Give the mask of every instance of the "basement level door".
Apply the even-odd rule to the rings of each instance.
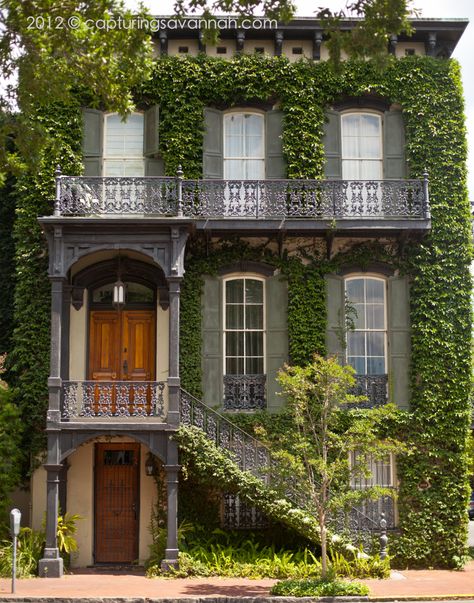
[[[140,445],[133,443],[98,443],[95,450],[95,540],[94,555],[95,563],[108,563],[129,564],[135,562],[138,558],[139,504],[139,461]]]

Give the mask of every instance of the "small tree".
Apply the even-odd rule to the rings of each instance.
[[[318,520],[322,559],[322,576],[327,576],[327,549],[329,520],[335,512],[366,499],[376,499],[392,491],[377,486],[361,489],[350,489],[351,480],[371,477],[369,463],[371,459],[380,460],[401,447],[400,442],[390,438],[381,438],[379,429],[396,411],[395,406],[390,404],[370,410],[347,410],[347,405],[356,403],[366,399],[351,393],[355,385],[354,372],[350,366],[340,366],[334,358],[325,358],[315,355],[312,363],[304,367],[286,366],[280,371],[278,379],[288,399],[288,407],[296,428],[295,433],[285,435],[285,451],[282,455],[286,461],[286,471],[290,471],[306,498],[309,509]],[[350,463],[351,452],[357,463]]]

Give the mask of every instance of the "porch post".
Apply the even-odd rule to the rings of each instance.
[[[180,287],[181,277],[171,277],[168,279],[169,285],[169,361],[168,394],[169,399],[168,408],[168,424],[178,427],[179,423],[180,380],[179,371],[179,340],[180,320],[179,316],[180,310]]]
[[[65,346],[65,333],[63,329],[68,326],[64,315],[70,310],[64,299],[67,281],[62,277],[51,277],[52,290],[51,311],[51,342],[50,375],[48,380],[49,398],[49,407],[47,415],[48,449],[47,462],[44,466],[47,473],[46,527],[46,543],[43,557],[39,562],[39,574],[43,577],[61,577],[63,573],[63,561],[59,554],[57,543],[57,520],[59,508],[58,500],[59,494],[59,474],[62,468],[61,462],[60,437],[61,402],[62,376],[65,371],[65,364],[62,356]]]
[[[177,443],[168,439],[168,444],[167,463],[164,468],[165,468],[167,480],[167,541],[165,553],[165,558],[162,562],[161,567],[163,571],[167,571],[171,568],[178,568],[178,530],[177,521],[178,499],[178,475],[180,467],[177,463],[178,457]]]

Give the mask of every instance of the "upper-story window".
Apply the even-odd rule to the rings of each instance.
[[[404,179],[407,174],[405,154],[405,131],[402,111],[397,107],[383,102],[377,103],[368,101],[365,107],[362,99],[351,99],[336,105],[335,109],[327,110],[324,127],[325,167],[325,176],[329,179],[340,179],[354,181]]]
[[[224,179],[232,180],[261,179],[265,178],[265,159],[264,118],[262,114],[243,112],[233,112],[224,115]]]
[[[383,156],[382,133],[382,121],[381,116],[373,113],[345,113],[341,117],[342,161],[342,178],[346,180],[379,180],[383,178]]]
[[[267,110],[242,108],[223,111],[215,108],[207,107],[204,111],[203,164],[203,175],[205,179],[213,179],[241,181],[245,180],[280,179],[286,177],[286,164],[283,154],[283,112],[278,109]],[[240,197],[240,191],[233,189],[231,196]]]
[[[135,113],[128,117],[126,121],[122,121],[122,118],[117,114],[108,114],[105,116],[104,139],[103,172],[103,176],[143,176],[145,172],[143,149],[144,123],[143,114]]]
[[[347,334],[347,361],[354,369],[357,375],[383,375],[387,373],[386,349],[387,345],[386,292],[386,282],[383,278],[355,276],[345,279],[345,291],[349,317],[353,320],[353,328]]]

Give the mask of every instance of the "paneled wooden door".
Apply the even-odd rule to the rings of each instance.
[[[90,312],[89,366],[89,379],[96,381],[112,381],[116,380],[135,381],[153,381],[155,377],[155,313],[151,310],[131,310],[117,311],[102,310]]]
[[[94,557],[96,563],[111,563],[128,564],[138,560],[139,494],[139,463],[140,445],[133,443],[98,443],[95,450],[95,538]]]

